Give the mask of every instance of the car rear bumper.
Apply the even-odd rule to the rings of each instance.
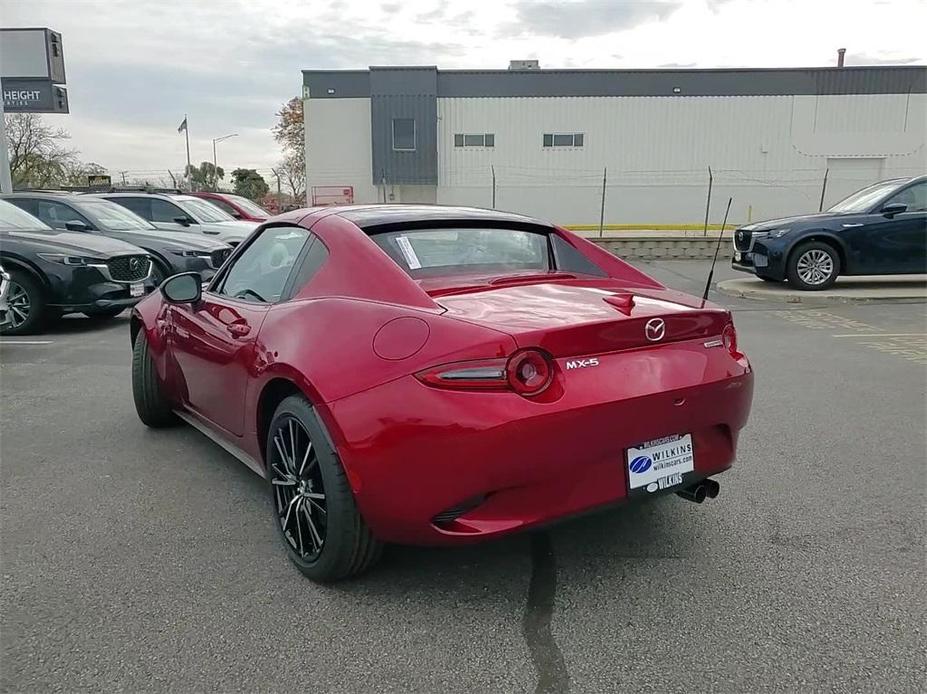
[[[724,349],[708,349],[700,341],[607,356],[616,360],[608,369],[571,372],[562,397],[553,403],[537,403],[510,393],[451,392],[431,389],[409,376],[329,405],[335,441],[362,513],[375,535],[386,541],[413,544],[458,544],[493,537],[558,520],[629,500],[626,449],[663,436],[690,433],[693,439],[695,471],[686,476],[686,483],[726,470],[734,461],[739,430],[745,425],[752,401],[753,375],[745,359],[734,360]],[[613,396],[604,401],[601,394],[610,388]],[[387,412],[382,418],[371,417],[371,412]]]

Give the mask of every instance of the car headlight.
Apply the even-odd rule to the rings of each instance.
[[[170,251],[174,254],[183,257],[198,257],[209,258],[212,254],[209,252],[199,251],[179,249]]]
[[[105,260],[100,258],[85,256],[74,256],[65,254],[51,253],[38,253],[37,255],[43,259],[50,262],[54,262],[70,266],[105,266]]]
[[[770,230],[766,232],[766,238],[779,238],[789,233],[792,230],[789,228],[782,228]]]

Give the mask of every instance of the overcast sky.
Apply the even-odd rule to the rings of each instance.
[[[219,163],[227,169],[243,166],[267,170],[280,158],[279,150],[270,133],[276,111],[285,100],[301,93],[301,69],[365,68],[370,65],[414,64],[453,68],[505,68],[511,58],[535,58],[546,68],[766,67],[834,65],[836,48],[846,46],[848,65],[927,63],[927,4],[922,0],[685,0],[627,2],[623,0],[403,0],[376,2],[357,0],[211,0],[205,3],[174,0],[0,0],[0,27],[47,26],[63,34],[71,114],[45,117],[72,133],[72,144],[85,160],[98,162],[113,171],[152,172],[183,168],[184,138],[176,130],[186,112],[189,116],[192,156],[196,162],[212,158],[211,138],[235,132],[240,136],[219,144]]]

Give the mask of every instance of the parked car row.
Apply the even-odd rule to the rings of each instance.
[[[55,192],[21,192],[0,197],[0,334],[11,335],[37,333],[49,320],[74,312],[98,319],[112,318],[136,303],[174,273],[195,272],[206,282],[215,274],[231,254],[233,246],[245,239],[258,224],[258,220],[235,219],[211,202],[194,196],[139,192],[96,195]]]

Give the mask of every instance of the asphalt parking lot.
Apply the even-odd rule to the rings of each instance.
[[[737,466],[720,477],[720,498],[698,506],[673,496],[559,525],[546,532],[466,549],[391,548],[373,573],[335,586],[322,588],[302,578],[277,545],[263,481],[190,427],[154,432],[144,428],[135,415],[130,392],[128,314],[106,324],[67,318],[50,335],[0,340],[2,579],[2,686],[3,691],[174,690],[364,692],[919,691],[927,679],[925,656],[925,380],[927,319],[923,302],[832,306],[764,304],[712,295],[733,308],[740,338],[757,371],[752,422],[742,435]],[[641,265],[670,286],[699,294],[708,266],[702,261],[662,261]]]

